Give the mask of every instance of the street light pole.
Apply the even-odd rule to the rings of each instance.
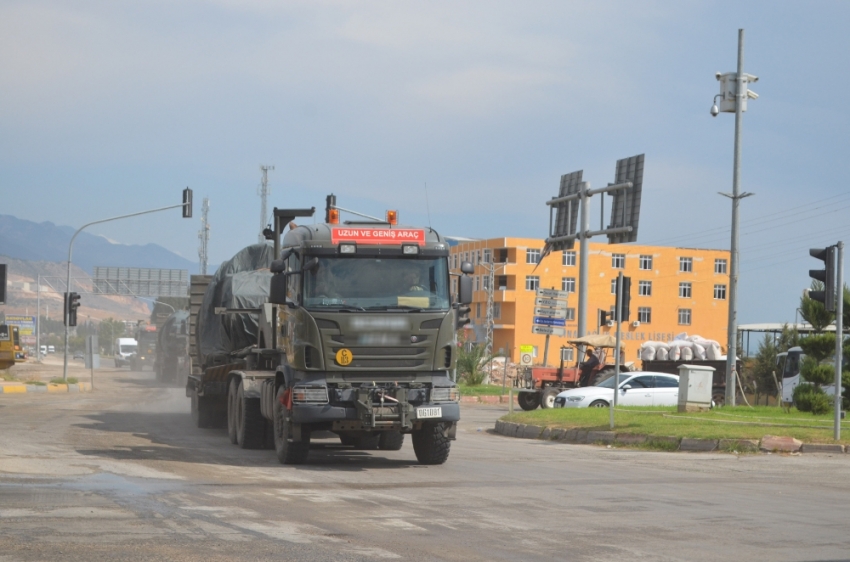
[[[73,244],[78,234],[91,225],[99,224],[125,218],[178,208],[184,208],[191,205],[191,195],[189,201],[190,202],[128,214],[95,221],[86,224],[79,228],[73,235],[69,244],[67,268],[66,295],[66,305],[64,309],[64,352],[63,380],[67,380],[68,372],[69,322],[69,313],[67,305],[67,296],[71,289],[71,276],[72,254]]]

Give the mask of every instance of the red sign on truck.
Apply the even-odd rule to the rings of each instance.
[[[425,232],[423,229],[385,228],[332,228],[332,243],[337,244],[341,242],[355,242],[359,244],[369,245],[388,244],[415,243],[422,246],[425,242]]]

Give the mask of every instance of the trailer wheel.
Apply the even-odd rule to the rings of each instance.
[[[260,398],[246,398],[244,395],[244,387],[241,380],[237,381],[236,404],[237,407],[236,412],[237,442],[241,449],[261,449],[264,447],[266,422],[261,413]]]
[[[232,379],[228,387],[227,400],[227,427],[229,440],[233,444],[238,444],[237,435],[237,413],[239,409],[236,399],[238,390],[237,385],[237,379]]]
[[[543,391],[540,404],[542,409],[549,409],[554,408],[555,401],[555,397],[559,394],[560,390],[555,388],[548,388]]]
[[[198,428],[211,428],[215,426],[214,414],[208,399],[198,396],[197,390],[193,390],[191,396],[191,413],[193,421]]]
[[[391,430],[389,431],[385,431],[380,434],[378,448],[382,450],[387,450],[396,451],[401,449],[404,441],[404,434],[398,431]]]
[[[274,406],[274,441],[276,454],[281,464],[303,464],[307,459],[309,452],[309,434],[302,435],[302,442],[293,442],[289,440],[290,426],[289,416],[290,414],[285,408],[282,402],[285,391],[284,387],[280,387],[277,393]]]
[[[424,423],[421,429],[412,433],[412,441],[417,460],[424,465],[437,465],[445,463],[449,455],[450,449],[450,440],[445,434],[445,427],[442,422],[432,423]]]
[[[517,397],[517,401],[519,405],[522,409],[526,411],[530,411],[536,409],[540,404],[540,394],[537,392],[519,392]]]

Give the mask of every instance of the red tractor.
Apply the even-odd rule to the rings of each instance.
[[[528,411],[533,410],[540,406],[545,409],[554,407],[555,396],[564,390],[580,386],[579,352],[582,347],[592,347],[599,363],[592,371],[587,386],[592,386],[614,374],[615,370],[613,351],[609,355],[608,350],[615,347],[615,339],[609,335],[589,335],[580,338],[569,340],[568,344],[577,348],[573,356],[577,358],[574,366],[565,368],[563,358],[560,367],[533,367],[525,371],[524,375],[517,379],[518,393],[518,404],[524,410]],[[630,365],[620,365],[621,372],[630,372]]]

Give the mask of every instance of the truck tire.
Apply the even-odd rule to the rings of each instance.
[[[244,396],[244,387],[241,380],[237,380],[236,397],[236,436],[239,447],[245,449],[263,449],[265,442],[266,419],[261,415],[260,398],[248,398]]]
[[[450,449],[450,440],[445,434],[444,424],[440,422],[425,422],[421,429],[412,433],[412,443],[416,457],[420,464],[427,465],[437,465],[445,463],[449,455]]]
[[[285,391],[282,385],[278,390],[275,401],[274,408],[274,441],[276,454],[278,459],[281,464],[302,464],[306,462],[309,452],[309,435],[302,436],[302,442],[292,442],[289,438],[290,429],[289,414],[282,402]]]
[[[236,397],[238,390],[237,383],[237,379],[232,379],[228,386],[227,403],[227,427],[229,440],[233,444],[237,444],[237,415],[238,407],[236,403]]]
[[[522,410],[529,411],[536,409],[540,404],[540,393],[536,392],[518,392],[517,401]]]
[[[191,397],[191,413],[193,421],[198,428],[211,428],[215,427],[215,422],[214,413],[208,399],[197,395],[197,390],[193,390]]]
[[[555,397],[559,394],[560,390],[555,388],[547,388],[542,392],[541,401],[540,405],[542,409],[549,409],[554,408],[555,401]]]
[[[385,450],[396,451],[401,449],[404,441],[404,434],[398,431],[392,430],[382,432],[379,437],[379,442],[378,449]]]

